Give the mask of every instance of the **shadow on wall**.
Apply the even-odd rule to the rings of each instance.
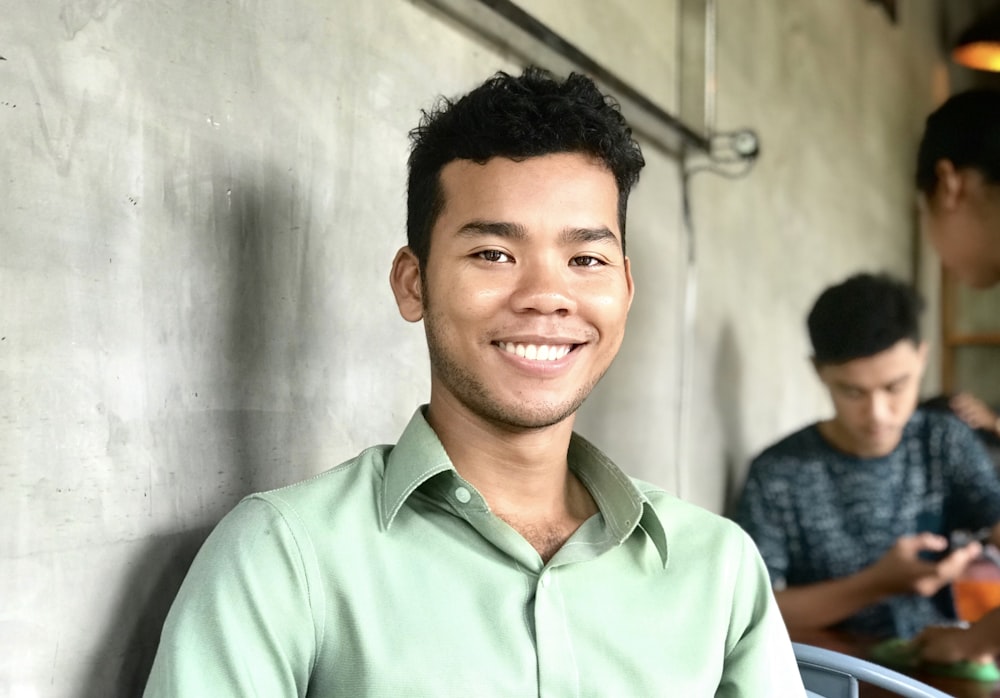
[[[232,300],[225,318],[229,328],[222,349],[227,361],[221,368],[234,376],[234,402],[237,406],[234,447],[246,452],[239,466],[250,491],[275,488],[311,473],[300,460],[302,455],[314,452],[316,444],[326,432],[327,366],[339,364],[326,341],[341,332],[343,299],[331,298],[338,286],[328,283],[339,270],[324,268],[323,243],[333,244],[328,230],[314,235],[309,194],[311,173],[290,170],[273,163],[267,167],[258,165],[241,181],[219,185],[215,203],[217,218],[215,227],[225,231],[231,280],[227,290]],[[216,181],[225,181],[225,171],[216,172]]]
[[[741,416],[741,410],[743,406],[742,387],[742,362],[735,334],[731,323],[728,319],[724,324],[720,334],[714,373],[715,381],[713,394],[725,443],[723,452],[725,472],[724,505],[726,516],[731,515],[742,486],[742,477],[745,439]]]
[[[311,406],[300,397],[318,389],[301,367],[309,363],[303,346],[314,338],[310,322],[330,321],[310,305],[315,285],[309,273],[308,221],[302,221],[295,183],[276,168],[258,164],[245,176],[235,179],[224,154],[215,154],[215,166],[204,169],[214,190],[213,202],[164,198],[170,215],[205,227],[192,234],[187,252],[171,259],[187,268],[150,271],[160,275],[185,276],[204,287],[209,301],[179,310],[196,329],[177,340],[182,355],[201,355],[212,385],[211,404],[225,406],[214,410],[185,409],[183,417],[171,422],[173,452],[154,454],[171,472],[177,490],[165,495],[176,499],[178,528],[186,521],[212,519],[213,525],[152,537],[144,551],[131,561],[121,583],[120,600],[98,643],[88,680],[79,694],[85,698],[141,697],[155,655],[164,620],[194,557],[218,519],[246,494],[287,483],[299,474],[287,465],[295,458],[292,449],[314,438],[315,425],[301,413]],[[195,380],[184,375],[181,384]]]
[[[212,528],[205,528],[168,535],[152,540],[138,557],[121,583],[120,601],[98,645],[101,649],[92,663],[92,670],[80,698],[134,698],[141,696],[158,646],[160,633],[169,608],[194,557]]]

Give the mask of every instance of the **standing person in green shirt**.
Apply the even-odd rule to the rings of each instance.
[[[922,225],[945,265],[962,281],[974,287],[985,288],[1000,283],[1000,90],[974,89],[954,95],[928,117],[918,154],[917,183],[920,193],[920,211]],[[964,659],[986,661],[1000,653],[1000,608],[968,627],[930,627],[916,639],[923,658],[929,661],[950,662]],[[1000,432],[1000,423],[993,426]]]
[[[515,77],[500,73],[457,101],[443,100],[412,133],[408,189],[408,244],[395,256],[389,280],[403,319],[424,324],[431,364],[430,404],[418,408],[395,446],[377,446],[303,483],[248,497],[224,518],[200,551],[168,616],[145,695],[149,697],[340,696],[676,696],[779,697],[805,694],[789,641],[756,548],[735,524],[628,477],[594,446],[573,432],[575,413],[620,349],[634,288],[625,246],[625,203],[645,161],[616,105],[583,75],[559,80],[536,68]]]

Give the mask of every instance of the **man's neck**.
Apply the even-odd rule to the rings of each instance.
[[[837,450],[847,455],[856,455],[853,451],[853,445],[847,439],[843,437],[834,419],[828,419],[818,423],[817,428],[820,434],[827,444]]]
[[[511,507],[535,510],[549,507],[552,501],[562,499],[569,474],[567,456],[573,423],[572,416],[555,425],[534,429],[515,429],[496,424],[451,404],[432,402],[427,413],[427,421],[434,430],[459,474],[475,486],[494,508],[509,508],[498,504],[505,503]]]
[[[997,276],[1000,277],[1000,202],[994,200],[990,212],[990,220],[987,226],[987,230],[992,237],[992,244],[989,249],[992,251],[992,258],[993,268]],[[1000,187],[994,185],[993,191],[995,197],[1000,190]]]
[[[520,532],[539,552],[546,561],[580,524],[597,511],[593,498],[568,467],[567,456],[574,418],[570,417],[555,425],[531,430],[515,430],[499,426],[466,411],[432,403],[427,414],[427,419],[459,474],[481,493],[494,513]]]
[[[818,423],[817,427],[821,436],[830,446],[846,455],[861,459],[871,459],[884,457],[891,453],[898,445],[898,441],[890,447],[885,448],[875,452],[867,452],[861,448],[852,439],[849,434],[835,418],[832,418]]]

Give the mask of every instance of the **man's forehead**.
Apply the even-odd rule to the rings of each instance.
[[[461,177],[469,173],[487,170],[498,172],[514,171],[526,168],[541,161],[555,161],[569,164],[577,168],[584,167],[603,170],[614,179],[614,174],[604,161],[598,157],[582,151],[560,151],[522,157],[515,157],[503,155],[495,155],[483,160],[476,160],[465,158],[455,158],[441,165],[439,176],[443,183],[445,179],[461,181]]]
[[[497,156],[483,162],[461,159],[452,160],[442,168],[439,179],[440,208],[437,220],[450,218],[449,225],[457,231],[467,226],[479,230],[500,230],[500,226],[522,226],[521,212],[550,210],[567,219],[560,224],[567,229],[594,230],[609,228],[620,238],[618,227],[619,190],[612,173],[602,162],[586,154],[573,152],[549,154],[518,160]],[[573,217],[566,216],[566,201],[575,202],[569,207],[578,214]]]
[[[825,378],[832,383],[844,387],[871,389],[883,388],[906,380],[916,374],[919,368],[919,363],[916,357],[911,358],[895,358],[894,360],[875,363],[858,360],[851,361],[844,364],[826,366],[821,371]]]

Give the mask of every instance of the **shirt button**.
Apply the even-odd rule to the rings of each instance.
[[[546,573],[543,573],[540,578],[540,583],[543,588],[547,588],[550,583],[550,574]]]
[[[455,490],[454,494],[456,498],[459,502],[464,504],[469,502],[471,499],[471,494],[467,488],[463,487],[459,487]]]

